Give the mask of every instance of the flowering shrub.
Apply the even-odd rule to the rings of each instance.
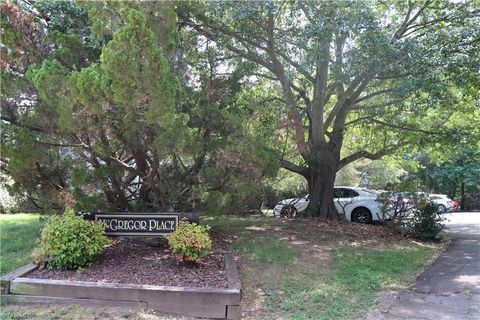
[[[78,216],[73,213],[73,209],[67,209],[63,215],[50,217],[46,225],[42,230],[38,248],[33,252],[32,257],[34,262],[43,266],[46,262],[48,267],[56,267],[63,270],[68,269],[79,269],[91,265],[94,261],[95,257],[102,251],[105,245],[110,244],[110,240],[106,237],[103,226],[92,221],[85,220],[82,216]]]
[[[178,254],[178,260],[181,262],[185,262],[199,264],[202,258],[208,254],[212,246],[212,242],[208,233],[210,227],[198,225],[194,223],[189,223],[185,221],[181,221],[174,232],[166,236],[169,246],[173,253]]]

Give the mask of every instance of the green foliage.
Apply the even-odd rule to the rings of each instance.
[[[338,171],[336,175],[335,182],[336,185],[345,186],[358,186],[360,181],[359,177],[361,173],[357,169],[353,164],[352,164],[345,167]]]
[[[276,177],[271,183],[273,187],[277,192],[281,198],[290,198],[295,197],[302,196],[308,192],[306,182],[304,178],[294,174],[282,168],[279,173]]]
[[[47,26],[50,32],[56,31],[64,34],[81,33],[85,33],[89,27],[88,15],[88,11],[81,7],[73,0],[58,1],[40,0],[33,3],[34,7],[38,10],[41,15],[49,17]]]
[[[178,254],[178,260],[181,262],[200,264],[202,258],[208,254],[212,246],[212,242],[208,233],[210,226],[198,225],[194,223],[190,223],[185,221],[181,221],[174,232],[166,236],[170,247],[173,253]]]
[[[377,201],[382,203],[381,210],[386,220],[385,224],[402,233],[411,235],[422,240],[439,240],[441,231],[445,228],[444,219],[438,206],[425,195],[420,193],[412,193],[404,192],[400,193],[388,192],[384,192],[378,196]]]
[[[445,140],[473,144],[478,140],[478,67],[478,42],[468,40],[479,36],[478,17],[472,14],[473,1],[455,5],[443,0],[424,7],[412,2],[413,9],[400,2],[339,1],[331,5],[323,2],[300,2],[244,3],[232,1],[182,2],[160,1],[60,1],[42,0],[27,4],[21,1],[6,1],[1,4],[2,62],[2,146],[2,168],[15,182],[10,190],[17,194],[27,194],[36,206],[61,212],[68,204],[82,210],[198,210],[238,213],[256,209],[267,191],[275,196],[298,195],[306,186],[304,178],[292,179],[281,174],[275,179],[282,159],[287,159],[305,169],[316,166],[324,155],[316,141],[324,140],[337,155],[402,152],[405,145],[417,152],[432,144],[441,145]],[[380,187],[393,175],[390,169],[366,168],[379,173],[372,177],[372,185]],[[350,166],[341,171],[338,180],[354,184],[356,172]],[[299,155],[297,143],[304,137],[312,152],[308,157]],[[341,108],[339,120],[319,127],[319,122]],[[268,34],[269,17],[273,18],[272,35]],[[411,28],[400,28],[403,21],[411,23]],[[399,37],[396,32],[408,31],[413,33]]]
[[[417,204],[417,210],[409,223],[409,226],[411,234],[416,237],[423,240],[439,240],[440,233],[445,229],[444,221],[445,219],[440,215],[441,213],[436,205],[432,202],[425,199],[421,199]]]
[[[333,171],[351,162],[365,157],[375,159],[390,153],[400,153],[406,145],[422,146],[434,142],[440,142],[447,136],[458,142],[476,126],[471,116],[467,125],[459,127],[448,123],[451,116],[458,117],[462,112],[450,113],[451,105],[460,105],[470,116],[476,112],[471,103],[477,95],[471,87],[478,83],[478,75],[471,71],[478,69],[478,42],[464,41],[480,34],[479,21],[474,9],[474,1],[457,6],[450,1],[439,1],[431,6],[412,2],[407,6],[397,1],[377,2],[359,1],[315,2],[288,1],[245,3],[230,1],[208,1],[201,5],[186,2],[180,6],[179,15],[185,24],[205,37],[212,39],[223,49],[222,56],[230,64],[242,65],[256,80],[257,86],[266,88],[268,98],[279,103],[277,134],[285,140],[274,145],[289,162],[282,163],[285,168],[313,180],[315,171],[323,183],[333,186]],[[309,202],[308,210],[315,214],[333,217],[319,200]],[[336,162],[330,170],[320,169],[323,162]],[[468,75],[463,82],[459,79],[460,70]],[[450,89],[453,85],[462,88],[459,92]],[[310,181],[310,187],[319,185]],[[341,150],[346,154],[340,159]]]
[[[20,68],[23,82],[10,80],[17,73],[2,73],[2,79],[13,85],[3,92],[2,99],[18,102],[7,109],[10,124],[2,128],[2,157],[8,158],[8,173],[15,182],[11,189],[14,194],[25,194],[40,207],[60,212],[66,205],[81,210],[200,210],[234,213],[260,207],[263,177],[275,175],[278,168],[278,152],[266,147],[273,134],[275,105],[271,102],[266,109],[259,110],[256,103],[263,98],[256,87],[242,82],[246,71],[239,67],[232,76],[219,75],[219,65],[205,67],[214,51],[205,52],[196,46],[191,32],[180,33],[185,45],[181,51],[174,4],[167,2],[77,2],[38,1],[34,6],[41,15],[49,17],[42,34],[50,43],[40,57]],[[25,110],[20,105],[26,96],[32,97],[32,105]],[[28,17],[36,14],[28,8],[14,7]],[[186,79],[191,74],[195,81]]]
[[[145,16],[147,25],[156,35],[159,46],[168,53],[176,47],[176,36],[175,31],[177,19],[174,2],[166,1],[161,2],[119,1],[100,2],[98,1],[84,1],[82,0],[77,2],[88,11],[88,16],[91,22],[90,26],[93,34],[107,41],[111,38],[118,28],[122,27],[126,22],[125,16],[118,13],[122,11],[128,12],[131,9],[141,12]]]
[[[474,210],[480,207],[478,196],[480,193],[480,154],[475,145],[467,144],[456,144],[449,147],[449,141],[445,139],[445,144],[438,146],[433,146],[429,149],[418,152],[406,154],[400,162],[400,166],[403,173],[398,181],[390,185],[396,190],[419,191],[434,193],[446,194],[461,203],[463,198],[464,209],[469,210]],[[462,184],[464,191],[462,196]]]
[[[63,270],[70,269],[78,269],[86,267],[90,265],[94,262],[96,256],[102,252],[104,246],[110,244],[110,240],[106,236],[103,227],[95,222],[86,220],[80,215],[75,215],[72,209],[67,209],[63,215],[50,217],[47,223],[42,230],[38,250],[32,253],[36,263],[43,264],[46,262],[48,267],[55,267]]]

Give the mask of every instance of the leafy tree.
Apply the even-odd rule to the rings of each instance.
[[[210,51],[194,44],[188,32],[176,27],[176,16],[171,2],[80,2],[81,6],[74,2],[40,1],[33,4],[9,1],[2,5],[2,26],[6,41],[2,42],[8,50],[1,77],[9,80],[7,90],[2,90],[2,146],[2,170],[15,181],[10,190],[17,194],[27,194],[39,207],[60,209],[71,204],[82,210],[198,210],[204,201],[218,213],[219,207],[229,211],[245,211],[253,207],[248,197],[260,198],[253,190],[261,190],[261,178],[275,174],[274,152],[263,147],[271,136],[275,118],[253,109],[252,101],[258,100],[254,89],[241,82],[242,73],[222,77]],[[27,44],[36,43],[39,50],[26,51],[25,43],[33,29],[37,36]]]
[[[430,150],[430,153],[423,152],[408,156],[408,160],[404,161],[403,166],[407,172],[402,176],[400,182],[392,185],[395,189],[407,189],[411,191],[426,191],[424,192],[447,194],[452,198],[459,200],[460,204],[462,210],[470,210],[478,208],[479,204],[477,199],[480,192],[480,153],[478,149],[466,148],[457,151],[452,151],[448,149],[446,157],[439,161],[434,161],[431,156],[437,154]]]
[[[450,85],[469,86],[479,80],[474,70],[478,67],[479,12],[475,1],[458,2],[425,0],[404,2],[314,1],[249,2],[211,1],[204,3],[185,4],[177,10],[182,23],[225,50],[224,55],[233,55],[253,68],[251,75],[271,81],[274,94],[287,111],[288,125],[294,132],[293,138],[296,148],[296,157],[282,160],[282,167],[301,175],[307,180],[311,197],[306,213],[334,219],[336,214],[332,199],[335,173],[349,163],[362,158],[376,159],[409,143],[418,143],[418,133],[434,138],[447,134],[461,136],[456,129],[438,128],[448,115],[444,115],[447,89]],[[350,149],[344,149],[344,143],[349,143]]]

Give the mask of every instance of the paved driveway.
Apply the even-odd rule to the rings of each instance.
[[[480,320],[480,212],[471,212],[467,213],[452,213],[445,216],[449,219],[447,225],[449,234],[452,239],[452,243],[446,251],[436,262],[418,277],[415,286],[398,294],[392,301],[371,314],[368,318],[373,319],[395,320],[406,319],[451,320]]]

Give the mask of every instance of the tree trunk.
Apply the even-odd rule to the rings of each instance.
[[[461,193],[460,208],[463,212],[464,211],[466,210],[465,205],[465,184],[462,180],[461,185]]]
[[[322,148],[316,157],[317,161],[313,161],[310,165],[309,174],[305,176],[308,182],[309,194],[309,202],[304,214],[308,216],[320,217],[322,219],[338,219],[339,216],[337,212],[333,201],[334,191],[334,185],[338,163],[338,159],[336,159],[334,153],[328,148]]]

